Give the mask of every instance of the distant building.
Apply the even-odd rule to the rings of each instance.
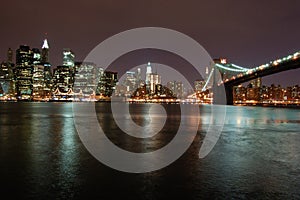
[[[96,92],[96,95],[98,95],[106,97],[111,97],[116,88],[116,85],[118,81],[117,72],[105,71],[100,71],[99,73],[100,75],[98,84]]]
[[[56,66],[58,67],[54,70],[53,81],[53,87],[52,91],[55,92],[66,93],[71,90],[72,90],[73,86],[73,78],[71,68],[70,70],[69,66]]]
[[[138,86],[137,81],[137,77],[135,72],[131,71],[127,71],[126,73],[126,77],[124,81],[123,85],[126,86],[126,95],[130,95],[136,90]]]
[[[41,54],[39,49],[38,48],[34,48],[32,49],[33,55],[33,65],[37,65],[41,63]]]
[[[46,96],[50,96],[49,93],[49,92],[46,88],[45,79],[44,66],[40,64],[37,64],[33,66],[32,86],[33,92],[33,99],[36,100],[42,99]]]
[[[257,87],[253,87],[253,85],[251,84],[249,84],[246,90],[247,91],[246,94],[246,99],[248,100],[259,101],[260,99],[260,86],[259,88]]]
[[[169,81],[167,84],[167,88],[169,88],[177,98],[183,98],[184,94],[182,93],[184,93],[183,88],[183,84],[182,82],[174,81]]]
[[[251,81],[250,80],[250,84],[251,84],[253,88],[261,88],[262,86],[262,80],[260,77],[255,79]]]
[[[75,62],[75,73],[74,88],[74,92],[79,92],[80,90],[83,94],[88,95],[94,94],[96,91],[97,84],[96,81],[96,64],[95,64],[91,62]]]
[[[44,72],[45,86],[45,90],[49,91],[48,92],[49,94],[51,87],[52,89],[52,71],[50,62],[49,57],[50,46],[49,45],[47,39],[44,39],[42,47],[41,56],[41,60],[40,64],[44,66]]]
[[[67,67],[73,68],[75,65],[75,55],[69,48],[65,48],[63,51],[63,66],[69,66]]]
[[[201,92],[203,88],[205,85],[205,81],[201,80],[197,80],[193,82],[195,83],[194,84],[195,92]]]
[[[150,78],[149,82],[150,88],[150,93],[155,93],[156,85],[161,84],[161,76],[159,74],[155,73],[150,73]]]
[[[152,73],[152,69],[151,64],[149,61],[146,68],[146,85],[150,85],[150,76]]]
[[[246,101],[247,93],[247,89],[241,85],[233,87],[233,97],[234,101],[240,102],[245,101]]]
[[[49,63],[49,45],[47,40],[46,38],[43,42],[41,56],[41,63]]]
[[[7,62],[9,63],[13,63],[13,51],[10,47],[7,52]]]
[[[13,68],[14,70],[14,64],[10,62],[2,62],[0,66],[0,83],[1,89],[0,96],[14,97],[15,95],[15,82],[14,73]]]
[[[33,51],[29,48],[31,47],[22,44],[16,52],[16,82],[17,96],[19,100],[27,100],[31,99],[32,91],[32,86],[33,66]]]
[[[141,68],[138,68],[137,70],[136,77],[136,81],[139,88],[143,83],[141,72]]]

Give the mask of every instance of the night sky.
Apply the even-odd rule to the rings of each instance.
[[[179,31],[190,36],[199,42],[213,58],[226,57],[231,62],[242,66],[253,67],[287,55],[300,50],[300,0],[263,0],[259,1],[217,0],[197,0],[193,1],[171,0],[149,1],[133,0],[88,0],[84,1],[66,0],[55,1],[45,0],[8,1],[4,0],[1,4],[0,19],[1,28],[0,49],[0,61],[6,60],[6,52],[9,47],[17,49],[20,44],[26,44],[32,47],[41,47],[46,32],[50,47],[50,61],[54,67],[62,63],[62,48],[70,48],[75,52],[77,61],[81,61],[94,47],[107,38],[122,31],[134,28],[150,26],[163,27]],[[263,83],[268,85],[273,83],[284,85],[292,85],[299,84],[300,69],[263,78]]]

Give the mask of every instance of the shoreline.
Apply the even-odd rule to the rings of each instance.
[[[0,101],[0,103],[44,103],[82,103],[86,102],[103,103],[110,103],[111,101],[112,100],[108,100],[88,101],[82,101],[62,100],[57,100],[41,101],[37,101],[31,100],[25,101],[7,100],[9,101]],[[271,104],[261,103],[258,103],[254,104],[235,104],[231,106],[233,106],[240,107],[238,106],[247,107],[262,107],[281,108],[287,108],[300,109],[300,104]],[[147,104],[151,103],[163,104],[189,104],[208,105],[212,105],[210,104],[201,103],[191,102],[135,102],[127,101],[127,103],[132,104]]]

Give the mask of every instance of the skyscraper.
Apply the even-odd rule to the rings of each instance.
[[[155,93],[155,88],[156,88],[155,86],[159,84],[161,84],[161,76],[156,73],[151,73],[150,76],[150,83],[149,81],[150,87],[150,91],[151,93]]]
[[[50,91],[52,86],[52,74],[51,65],[49,59],[49,55],[50,47],[47,39],[44,39],[42,47],[41,55],[40,64],[43,65],[44,69],[44,75],[45,87],[44,89],[46,94],[50,95]]]
[[[63,51],[63,66],[67,66],[71,68],[73,68],[75,64],[75,56],[74,54],[70,49],[66,48]]]
[[[96,83],[97,79],[96,74],[96,64],[89,62],[76,62],[75,65],[76,70],[74,84],[74,92],[76,92],[77,93],[81,91],[83,94],[84,95],[90,95],[94,93],[95,93],[97,84]]]
[[[108,97],[111,97],[116,87],[117,81],[118,83],[117,72],[105,71],[103,72],[101,72],[101,76],[100,76],[96,92],[97,95]]]
[[[142,80],[141,72],[141,68],[138,68],[137,71],[136,79],[137,83],[137,87],[140,87],[143,81]]]
[[[32,85],[33,65],[33,51],[29,48],[31,47],[22,44],[16,52],[16,80],[17,96],[19,100],[26,100],[31,99],[32,91]]]
[[[127,92],[131,93],[130,94],[134,92],[137,88],[137,80],[135,72],[131,71],[127,71],[126,74],[126,79],[124,80],[124,84],[127,88]]]
[[[13,63],[13,51],[10,47],[7,52],[7,62],[9,63]]]
[[[36,65],[40,64],[41,62],[41,54],[39,49],[35,48],[32,49],[33,55],[33,64]]]
[[[152,72],[152,69],[151,64],[149,61],[146,68],[146,84],[149,85],[150,83],[150,76]]]
[[[58,67],[54,70],[53,81],[53,91],[59,90],[59,92],[65,93],[69,91],[69,90],[73,88],[73,84],[72,75],[68,66],[56,66]]]
[[[47,39],[44,39],[42,47],[41,58],[41,62],[44,63],[49,63],[49,45]]]

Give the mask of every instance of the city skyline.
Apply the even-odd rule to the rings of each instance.
[[[299,50],[298,36],[300,32],[298,24],[299,14],[298,9],[299,1],[291,1],[253,2],[240,2],[228,1],[224,2],[194,1],[186,2],[176,1],[152,2],[126,1],[119,2],[113,1],[93,1],[83,2],[66,1],[60,2],[59,6],[50,1],[39,2],[35,1],[12,3],[14,2],[3,2],[3,7],[14,8],[1,10],[2,16],[0,20],[3,29],[0,41],[0,60],[4,60],[7,48],[17,49],[20,44],[26,44],[33,47],[39,47],[47,32],[51,51],[49,56],[53,66],[59,65],[61,58],[61,49],[68,47],[74,50],[79,61],[84,59],[87,54],[98,44],[107,38],[122,31],[136,27],[153,26],[169,28],[185,33],[199,42],[213,58],[222,57],[227,57],[229,61],[245,67],[252,67],[286,55]],[[275,80],[284,85],[291,85],[296,84],[300,70],[295,70],[291,72],[284,72],[280,75],[276,75],[264,78],[264,82],[269,85]],[[26,23],[19,23],[24,13],[31,20]],[[146,63],[151,59],[139,58]],[[66,15],[65,10],[75,13]],[[169,5],[173,9],[168,9]]]

